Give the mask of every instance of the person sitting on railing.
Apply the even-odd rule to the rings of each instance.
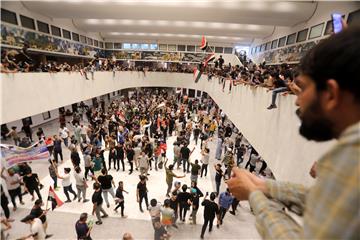
[[[267,109],[271,110],[269,109],[277,108],[276,103],[275,105],[277,94],[283,92],[290,90],[288,86],[292,81],[291,75],[290,77],[288,74],[288,72],[281,72],[277,77],[274,82],[275,88],[272,93],[272,100],[271,104]]]

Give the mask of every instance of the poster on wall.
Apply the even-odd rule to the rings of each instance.
[[[22,47],[24,42],[27,41],[32,49],[53,52],[63,53],[73,55],[86,56],[93,57],[96,53],[101,57],[105,57],[105,51],[101,49],[93,47],[79,43],[43,34],[31,31],[25,30],[21,28],[2,24],[1,27],[1,44],[6,45],[18,47]]]

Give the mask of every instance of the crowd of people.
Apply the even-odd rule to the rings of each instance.
[[[65,61],[61,62],[51,61],[34,61],[31,57],[26,44],[20,52],[13,50],[2,50],[1,73],[29,72],[48,72],[52,73],[61,72],[78,72],[83,75],[85,79],[89,80],[90,78],[94,79],[94,72],[99,71],[112,71],[114,76],[119,71],[139,71],[146,75],[146,72],[170,72],[193,73],[195,68],[199,68],[204,74],[208,76],[208,81],[217,76],[224,92],[225,82],[229,81],[229,93],[232,87],[242,84],[245,85],[265,87],[272,91],[272,99],[268,109],[277,108],[276,101],[277,96],[280,92],[282,95],[293,94],[298,94],[300,90],[295,81],[297,74],[296,67],[292,67],[285,63],[277,66],[266,65],[266,63],[256,64],[249,60],[241,58],[241,64],[233,66],[229,63],[227,65],[221,55],[218,59],[215,59],[214,64],[207,64],[205,67],[204,64],[182,63],[169,63],[165,64],[157,62],[140,62],[120,61],[113,58],[102,59],[95,55],[91,60],[82,60],[82,62],[70,64]]]
[[[58,181],[60,180],[66,199],[65,204],[75,200],[85,203],[92,200],[93,213],[97,217],[95,224],[101,225],[108,214],[103,205],[110,207],[109,194],[115,202],[114,210],[116,213],[120,207],[121,217],[127,218],[124,194],[128,194],[126,177],[116,183],[113,176],[128,170],[128,174],[140,174],[136,190],[136,199],[139,205],[139,211],[148,210],[153,224],[156,239],[167,239],[170,227],[178,228],[177,222],[186,222],[187,212],[190,211],[190,223],[197,224],[197,212],[200,205],[204,206],[204,225],[200,236],[203,237],[208,223],[211,232],[214,218],[218,218],[217,227],[221,225],[228,209],[232,206],[231,214],[235,214],[239,201],[230,194],[228,190],[220,192],[220,184],[230,177],[231,167],[240,165],[244,159],[248,159],[249,170],[254,172],[257,161],[263,161],[256,152],[226,116],[210,98],[192,99],[179,93],[176,95],[164,90],[144,90],[135,93],[132,97],[122,97],[113,101],[107,106],[103,100],[90,107],[81,102],[77,112],[73,112],[70,121],[66,122],[65,111],[59,118],[60,127],[57,135],[47,136],[40,127],[35,135],[46,144],[51,155],[49,162],[49,174],[53,181],[52,188],[59,191]],[[2,168],[2,176],[5,180],[15,211],[16,207],[16,196],[22,201],[21,183],[25,185],[25,189],[35,201],[34,191],[38,200],[42,199],[40,192],[41,187],[38,175],[32,172],[30,165],[25,162],[6,171]],[[165,171],[164,190],[165,200],[160,202],[155,198],[149,199],[148,182],[152,171]],[[215,172],[216,190],[212,193],[203,193],[198,186],[200,179],[207,176],[210,165],[210,153],[216,156],[217,162],[213,166]],[[79,220],[83,224],[77,224],[76,229],[79,239],[90,239],[91,226],[84,226],[85,212]],[[63,146],[69,149],[72,166],[59,169],[59,164],[63,162]],[[22,221],[31,224],[37,224],[36,219],[47,213],[47,209],[25,217]],[[167,141],[171,136],[176,136],[173,146],[173,160],[167,158]],[[1,201],[5,214],[5,221],[11,222],[8,201]],[[201,150],[201,159],[191,160],[191,156],[196,146]],[[258,173],[271,178],[271,172],[262,167]],[[209,141],[217,141],[216,151],[209,148]],[[15,145],[19,144],[18,134],[9,134],[13,139]],[[94,189],[92,196],[87,196],[87,185]],[[191,185],[179,182],[185,177],[189,177]],[[32,131],[27,131],[26,137],[31,144],[32,138]],[[183,175],[174,173],[182,167]],[[194,149],[189,148],[190,143],[194,144]],[[73,187],[73,177],[75,181],[75,191]],[[45,227],[43,236],[47,236]],[[107,153],[107,163],[104,157]],[[4,192],[2,198],[7,198]],[[41,202],[36,203],[41,208]],[[173,181],[176,177],[180,181]],[[41,221],[45,225],[46,219]]]

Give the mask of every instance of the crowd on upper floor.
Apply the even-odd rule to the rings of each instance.
[[[1,73],[29,72],[47,72],[51,73],[62,72],[80,72],[89,81],[89,74],[93,80],[95,71],[112,71],[114,76],[117,71],[139,71],[146,75],[146,72],[170,72],[193,73],[196,68],[200,70],[203,74],[207,75],[209,81],[214,77],[218,78],[224,92],[227,80],[229,83],[229,92],[231,92],[232,87],[240,84],[254,86],[254,87],[261,86],[273,90],[271,103],[268,109],[276,108],[276,97],[280,92],[284,95],[291,94],[297,94],[301,91],[295,82],[297,69],[285,63],[274,66],[268,65],[264,62],[260,64],[256,64],[245,58],[241,58],[241,65],[231,65],[231,63],[226,64],[222,56],[215,60],[213,64],[206,64],[182,63],[167,63],[139,61],[120,61],[113,58],[109,58],[103,59],[96,55],[91,59],[77,59],[82,62],[69,63],[65,61],[60,62],[54,61],[37,61],[32,58],[28,50],[28,45],[25,44],[21,51],[11,50],[2,50]]]

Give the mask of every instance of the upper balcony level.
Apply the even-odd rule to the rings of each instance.
[[[332,142],[317,144],[311,143],[302,138],[298,133],[299,121],[295,113],[295,96],[279,96],[277,109],[270,111],[266,109],[271,99],[271,93],[262,88],[255,88],[243,85],[233,86],[230,94],[228,90],[230,86],[226,83],[224,92],[216,77],[209,81],[207,76],[203,76],[198,83],[194,82],[192,74],[183,73],[147,72],[145,75],[141,72],[94,72],[94,80],[87,80],[78,72],[61,72],[59,73],[29,73],[1,74],[1,115],[0,122],[5,123],[51,110],[122,89],[138,87],[177,87],[195,89],[208,93],[244,135],[265,159],[272,170],[277,179],[309,184],[313,182],[308,173],[311,166],[330,146]]]

